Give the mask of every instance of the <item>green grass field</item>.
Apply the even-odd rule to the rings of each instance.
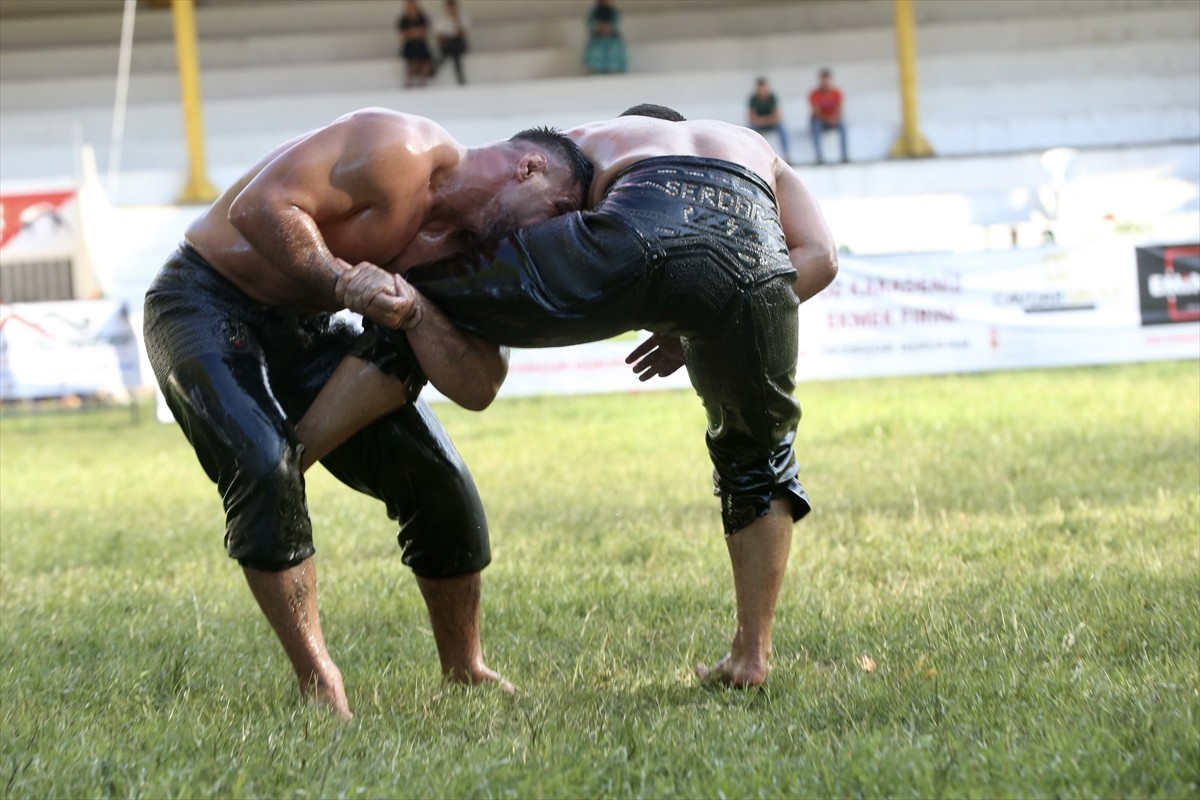
[[[961,376],[804,384],[798,451],[815,511],[798,526],[776,625],[774,670],[764,691],[699,688],[690,667],[724,654],[733,627],[732,585],[702,439],[703,413],[691,393],[500,401],[480,416],[442,405],[438,410],[474,472],[490,514],[495,562],[485,573],[484,636],[489,662],[522,687],[519,696],[441,685],[424,607],[381,508],[316,470],[309,480],[326,632],[358,719],[344,724],[301,702],[285,658],[223,547],[220,501],[176,427],[131,422],[127,411],[3,418],[0,469],[0,791],[6,797],[570,797],[1196,797],[1200,792],[1200,364],[1190,362]]]

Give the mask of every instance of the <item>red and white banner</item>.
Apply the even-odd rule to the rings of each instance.
[[[129,390],[143,386],[137,340],[126,309],[119,303],[101,300],[0,305],[0,400],[34,399],[72,395],[124,397]]]
[[[56,251],[74,248],[80,234],[79,213],[76,201],[77,190],[68,190],[22,194],[0,194],[0,249],[7,251],[3,254],[8,256],[19,250],[29,250],[37,254],[47,250]]]

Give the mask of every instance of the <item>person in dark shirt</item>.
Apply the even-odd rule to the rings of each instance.
[[[424,86],[434,73],[434,60],[428,41],[429,21],[420,6],[418,0],[406,0],[404,11],[397,21],[397,31],[400,38],[400,57],[405,61],[405,87]]]
[[[785,161],[791,163],[786,127],[783,122],[777,98],[765,77],[758,77],[755,89],[748,102],[748,127],[761,134],[771,132],[775,133],[779,136],[781,153]]]

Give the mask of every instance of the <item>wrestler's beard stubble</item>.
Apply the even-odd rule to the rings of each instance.
[[[497,210],[490,219],[485,220],[481,229],[477,234],[480,242],[486,247],[493,245],[520,226],[516,213],[513,209],[505,207]]]

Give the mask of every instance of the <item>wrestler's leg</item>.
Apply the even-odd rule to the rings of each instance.
[[[226,548],[242,565],[252,593],[279,638],[299,680],[301,692],[344,718],[350,718],[342,677],[326,648],[318,612],[311,532],[306,510],[299,452],[263,376],[262,361],[246,353],[201,355],[176,366],[163,386],[167,402],[194,447],[202,464],[224,499],[227,517]]]
[[[737,604],[737,626],[728,655],[711,668],[697,667],[700,678],[742,687],[760,685],[766,679],[771,650],[771,631],[776,603],[787,566],[793,522],[809,511],[808,499],[797,479],[798,469],[792,446],[801,410],[794,397],[797,342],[796,300],[788,279],[774,279],[745,296],[739,315],[710,336],[684,340],[684,353],[692,383],[703,400],[709,423],[706,437],[717,487],[722,499],[722,519],[733,571]]]
[[[310,557],[294,567],[276,572],[244,567],[244,574],[254,596],[278,637],[295,671],[303,694],[328,707],[332,713],[344,719],[353,717],[348,705],[342,675],[327,650],[319,617],[315,559]]]
[[[480,632],[481,570],[490,560],[486,518],[475,484],[453,444],[426,403],[418,400],[369,426],[322,460],[323,465],[343,483],[385,501],[390,517],[403,521],[398,537],[403,549],[403,562],[413,570],[428,611],[443,674],[450,681],[466,683],[494,682],[510,692],[513,685],[488,667],[484,659]]]
[[[481,572],[475,572],[462,576],[439,579],[417,577],[417,582],[427,607],[444,677],[450,681],[469,684],[494,682],[507,693],[515,693],[516,689],[512,683],[488,667],[484,660],[480,634]]]
[[[697,665],[696,672],[701,679],[738,687],[760,686],[766,679],[772,649],[771,632],[776,605],[786,570],[794,520],[790,501],[774,500],[768,514],[758,518],[726,539],[733,572],[737,610],[737,623],[729,653],[712,667]]]

